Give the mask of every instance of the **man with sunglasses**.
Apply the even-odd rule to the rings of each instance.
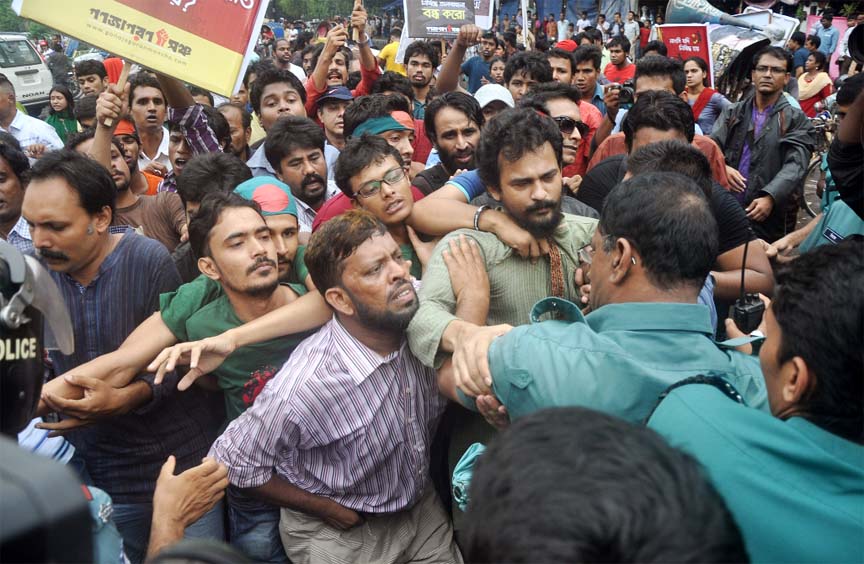
[[[717,121],[711,137],[723,150],[727,164],[734,169],[729,178],[741,190],[734,193],[744,207],[753,229],[759,237],[769,242],[775,241],[794,229],[796,217],[792,211],[797,209],[796,189],[804,179],[814,146],[815,132],[808,118],[801,110],[790,105],[782,92],[792,72],[792,55],[783,49],[775,47],[766,47],[757,52],[753,59],[752,82],[755,86],[753,94],[724,109]]]
[[[526,230],[514,222],[506,212],[499,211],[501,205],[496,198],[487,192],[487,186],[476,169],[454,177],[430,197],[418,202],[411,219],[412,226],[425,234],[443,236],[457,229],[473,227],[493,233],[506,244],[524,256],[538,254],[541,244]],[[536,86],[530,93],[520,101],[520,107],[533,109],[537,113],[551,117],[557,126],[562,140],[562,174],[575,162],[581,151],[584,141],[582,136],[588,132],[588,126],[582,122],[577,90],[569,85],[553,83]],[[581,175],[563,178],[565,189],[561,197],[561,208],[563,212],[574,215],[593,218],[598,218],[597,210],[569,196],[567,192],[575,193],[582,181]],[[482,206],[484,210],[475,222],[478,206]]]

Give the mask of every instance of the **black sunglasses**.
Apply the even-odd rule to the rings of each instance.
[[[585,138],[589,131],[589,126],[582,121],[578,121],[566,116],[561,116],[552,118],[558,126],[560,131],[563,135],[571,135],[575,128],[578,130],[581,137]]]

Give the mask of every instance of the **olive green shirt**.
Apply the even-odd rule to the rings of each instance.
[[[455,319],[456,301],[447,267],[441,253],[449,247],[449,240],[464,235],[476,241],[485,262],[490,284],[490,305],[486,325],[507,323],[515,326],[528,323],[530,310],[535,303],[551,294],[551,278],[548,258],[533,263],[519,256],[517,252],[499,240],[495,234],[462,228],[447,235],[437,244],[424,274],[420,294],[420,306],[408,329],[408,338],[412,352],[424,365],[439,367],[446,357],[439,353],[439,345],[446,327]],[[597,225],[596,219],[566,214],[552,237],[561,254],[566,299],[577,302],[580,296],[574,277],[579,264],[578,250],[589,244]]]

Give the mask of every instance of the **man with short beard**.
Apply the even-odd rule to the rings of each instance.
[[[306,80],[306,73],[302,68],[292,63],[291,60],[293,55],[290,43],[287,39],[282,38],[277,40],[275,46],[275,52],[273,60],[277,69],[289,71],[301,80]]]
[[[327,200],[339,191],[328,177],[326,160],[324,156],[325,137],[321,128],[308,118],[296,116],[280,118],[270,130],[263,146],[267,160],[277,173],[277,177],[288,185],[297,200],[299,229],[301,233],[301,242],[305,242],[307,236],[302,234],[311,232],[316,213]]]
[[[214,457],[228,466],[231,485],[282,508],[279,528],[284,548],[292,562],[462,562],[447,516],[428,481],[429,448],[445,403],[438,393],[434,371],[421,365],[405,344],[404,331],[417,310],[418,301],[401,251],[382,223],[359,209],[329,221],[311,239],[305,258],[312,278],[335,315],[314,335],[303,341],[249,410],[232,422],[210,449]]]
[[[99,136],[92,129],[70,137],[66,147],[80,153],[89,155],[100,161],[110,173],[117,189],[116,205],[113,224],[131,226],[144,235],[162,243],[172,253],[187,233],[186,219],[180,198],[174,193],[163,192],[152,196],[142,196],[130,190],[131,176],[120,142],[111,137],[110,130]],[[106,166],[104,157],[109,154],[110,167]]]
[[[515,223],[539,240],[544,240],[549,248],[549,255],[535,262],[520,256],[494,234],[471,229],[459,229],[444,237],[436,247],[427,265],[420,294],[420,307],[407,330],[412,352],[427,366],[441,367],[447,361],[463,330],[474,325],[527,324],[532,306],[542,298],[556,296],[578,301],[580,294],[574,278],[579,264],[578,251],[590,242],[597,223],[595,219],[561,213],[562,181],[562,138],[558,127],[552,119],[528,108],[504,111],[484,127],[476,153],[477,170],[489,193]],[[481,250],[489,280],[491,300],[487,312],[472,320],[458,316],[456,295],[443,256],[451,241],[462,237],[474,240]],[[453,464],[471,443],[490,438],[493,430],[479,415],[460,413],[450,447]],[[475,227],[486,210],[478,209],[475,213]]]
[[[425,121],[426,133],[438,152],[440,163],[419,173],[413,180],[413,185],[420,189],[427,196],[442,186],[458,171],[474,170],[475,166],[475,150],[480,138],[480,132],[484,119],[479,103],[470,95],[459,92],[448,92],[431,101]]]
[[[431,82],[439,62],[439,54],[432,44],[424,40],[419,40],[412,43],[407,47],[404,58],[406,62],[407,75],[411,83],[414,92],[413,109],[413,118],[418,119],[424,119],[426,106],[433,94]]]
[[[114,138],[119,141],[124,153],[124,158],[130,171],[131,177],[130,191],[140,195],[155,195],[162,180],[160,176],[140,170],[138,160],[141,144],[134,124],[126,118],[119,121],[114,133]]]

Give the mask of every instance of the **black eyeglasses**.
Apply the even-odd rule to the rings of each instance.
[[[361,186],[359,190],[355,193],[355,197],[359,197],[365,199],[371,198],[378,194],[383,184],[390,186],[397,184],[405,178],[405,171],[401,167],[388,170],[381,180],[370,181]]]
[[[589,131],[588,125],[581,121],[578,121],[566,116],[559,116],[557,117],[551,118],[556,122],[562,135],[572,135],[574,128],[578,130],[581,137],[585,137]]]

